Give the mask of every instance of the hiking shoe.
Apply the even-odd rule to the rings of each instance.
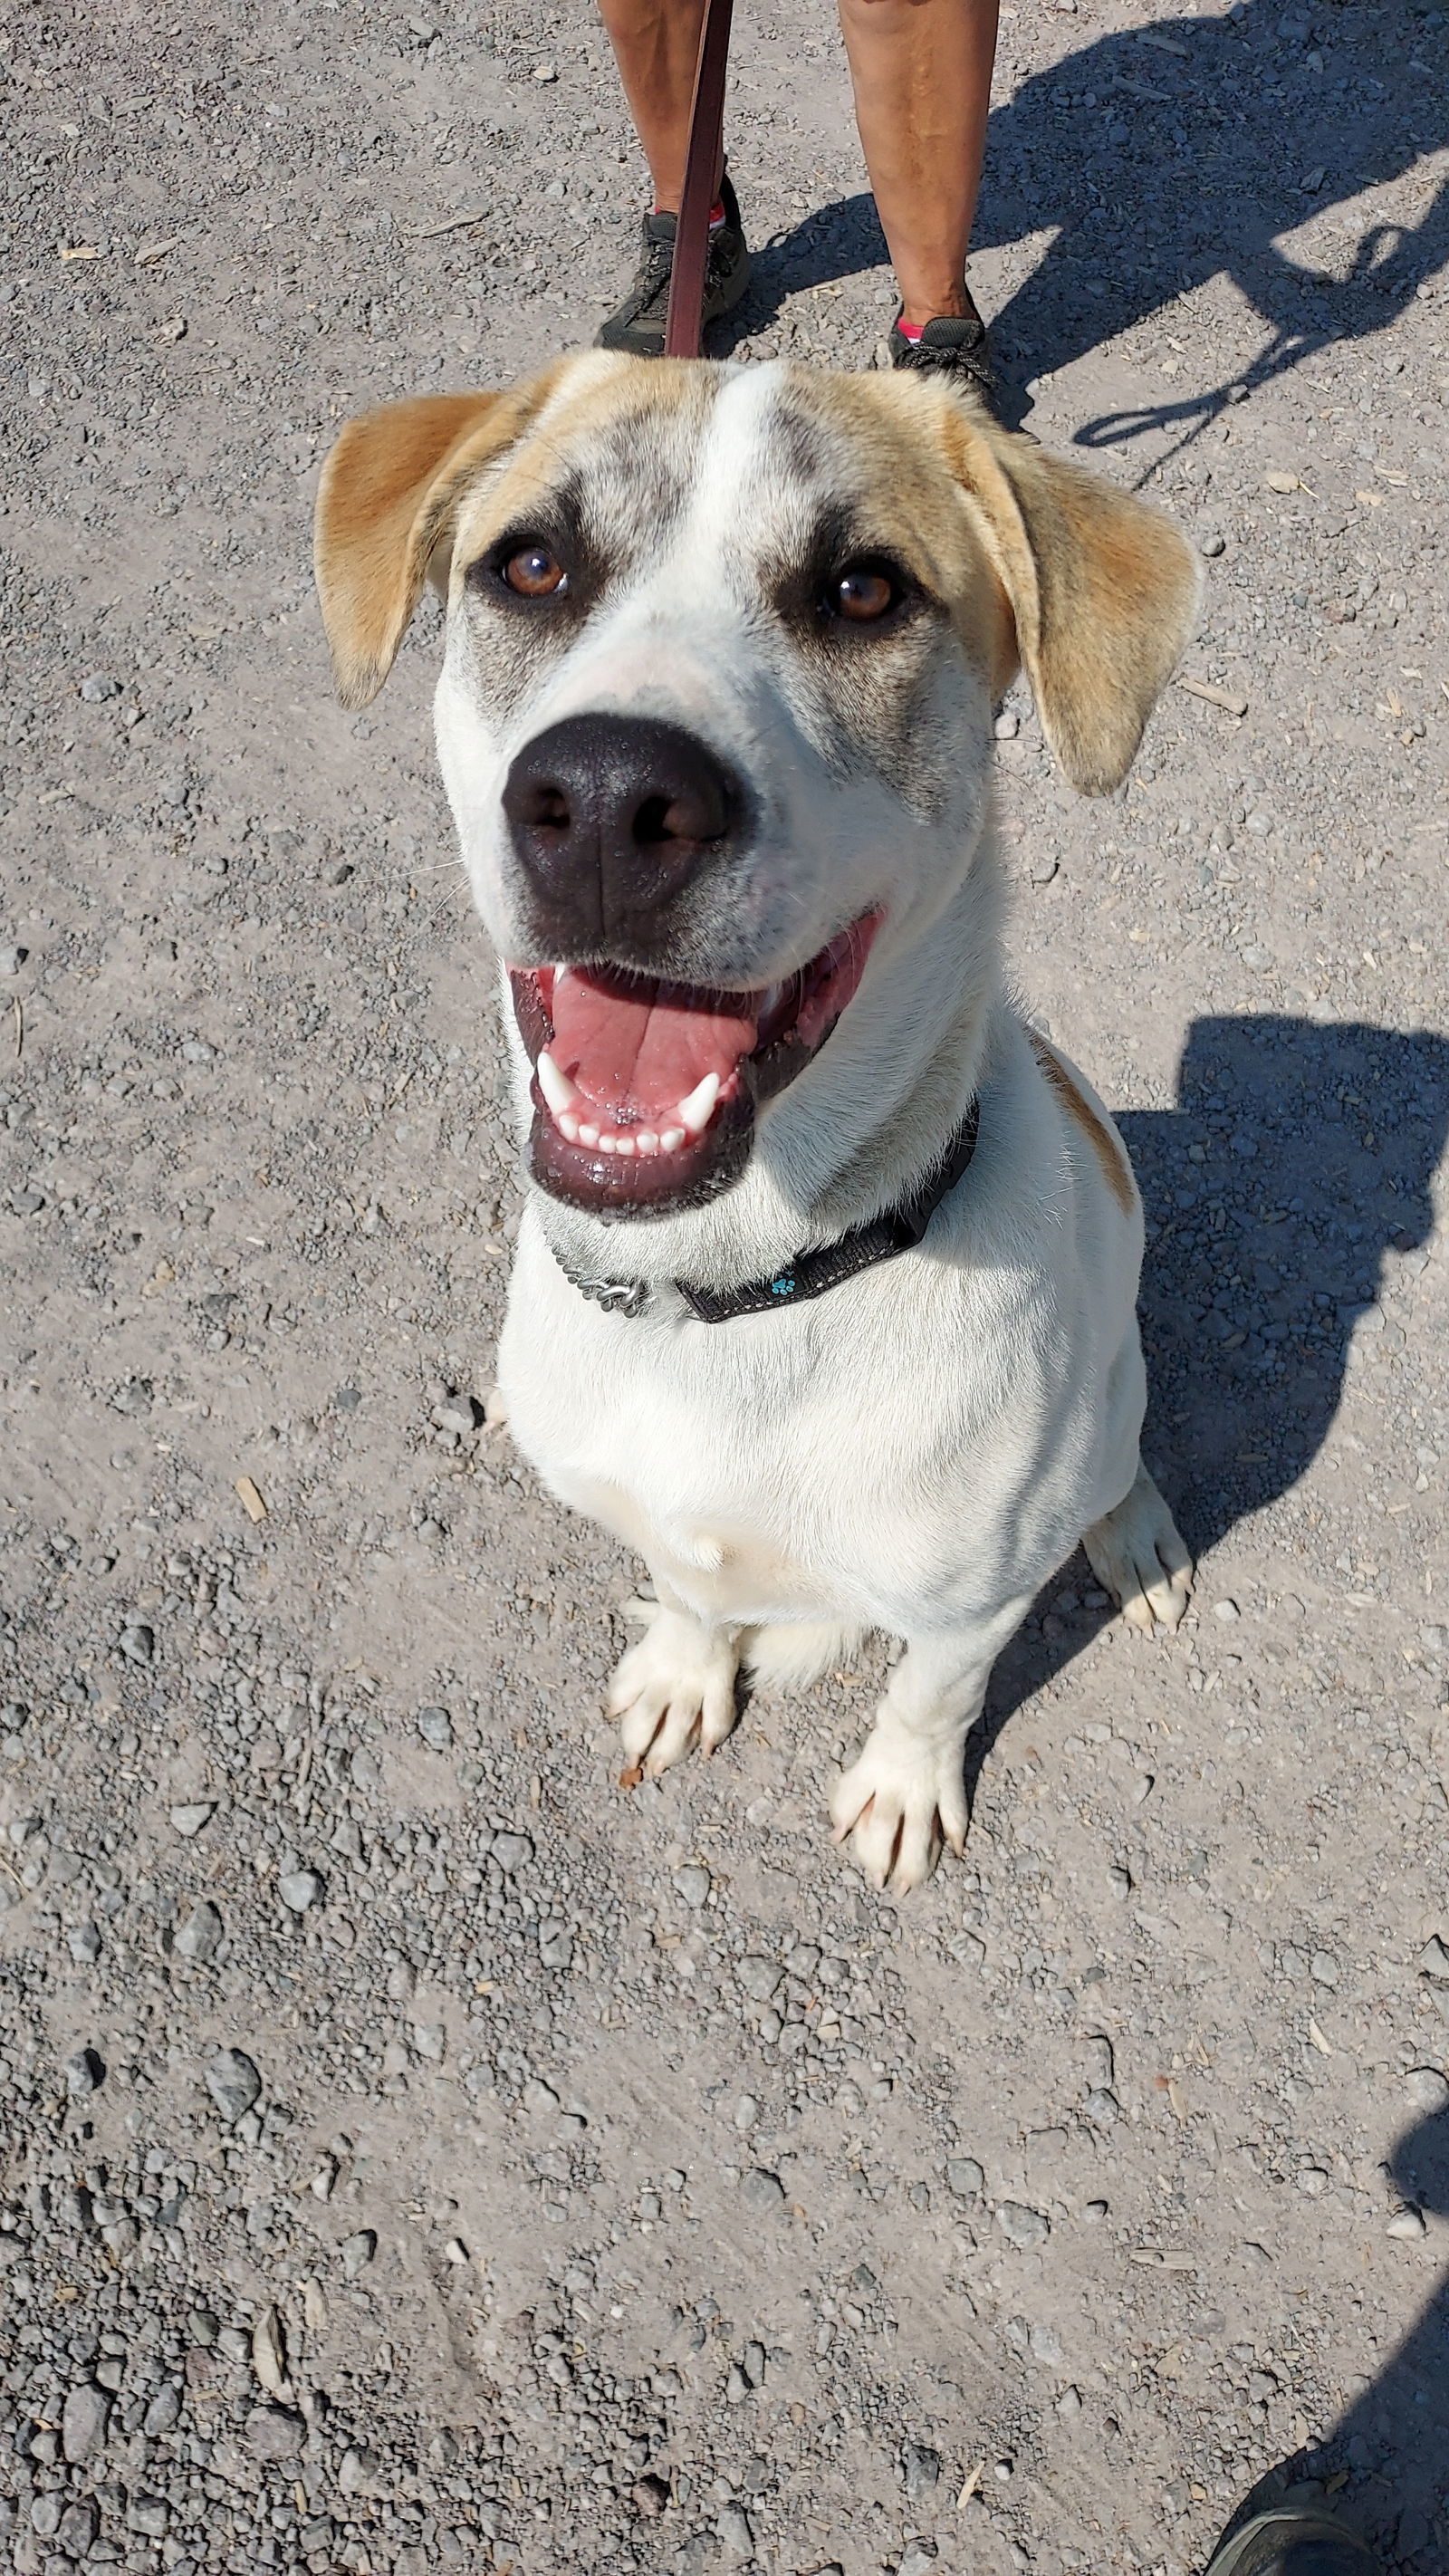
[[[642,258],[629,292],[615,312],[604,321],[596,336],[596,346],[639,356],[659,357],[663,352],[677,224],[674,213],[650,213],[642,219]],[[709,235],[702,320],[704,326],[731,311],[743,297],[750,279],[750,263],[737,200],[727,173],[720,188],[725,220]]]
[[[1287,2501],[1254,2517],[1218,2548],[1206,2576],[1380,2576],[1379,2563],[1367,2546],[1320,2504]]]
[[[995,411],[1001,390],[992,355],[986,325],[975,315],[967,317],[937,317],[926,323],[918,341],[908,340],[901,331],[899,315],[890,332],[889,347],[893,368],[941,374],[953,380],[959,389],[973,394]]]

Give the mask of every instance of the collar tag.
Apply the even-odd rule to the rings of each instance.
[[[581,1294],[607,1311],[629,1318],[636,1318],[646,1310],[650,1293],[647,1281],[612,1280],[594,1277],[581,1277],[566,1269],[565,1274]]]
[[[938,1207],[963,1176],[975,1153],[979,1126],[978,1104],[974,1100],[942,1156],[908,1199],[831,1244],[803,1252],[773,1277],[719,1293],[676,1280],[674,1285],[695,1318],[714,1325],[751,1313],[776,1312],[819,1296],[869,1268],[916,1247],[921,1242]]]

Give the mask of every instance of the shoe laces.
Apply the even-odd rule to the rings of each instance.
[[[963,375],[989,391],[994,391],[996,381],[986,328],[979,320],[972,323],[968,319],[961,336],[944,345],[938,341],[928,344],[924,339],[906,344],[903,353],[894,361],[903,370]]]
[[[629,319],[641,319],[667,294],[672,274],[674,247],[673,241],[663,241],[646,237],[643,255],[629,302]]]

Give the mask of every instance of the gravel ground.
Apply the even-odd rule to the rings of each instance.
[[[1021,986],[1120,1111],[1148,1198],[1149,1457],[1203,1561],[1197,1612],[1171,1645],[1124,1635],[1074,1563],[1002,1663],[978,1752],[970,1853],[897,1912],[825,1847],[823,1786],[871,1701],[864,1668],[789,1706],[756,1698],[726,1755],[623,1798],[599,1704],[634,1569],[546,1499],[483,1413],[516,1213],[489,956],[463,901],[427,725],[434,624],[366,718],[333,705],[307,566],[314,469],[340,417],[392,392],[495,379],[587,334],[631,264],[640,172],[588,14],[214,4],[165,28],[129,1],[105,14],[4,10],[10,225],[0,311],[19,368],[0,538],[8,657],[0,955],[6,1409],[0,1627],[0,2526],[16,2570],[637,2571],[985,2575],[1196,2567],[1241,2493],[1279,2463],[1331,2473],[1390,2561],[1424,2576],[1449,2568],[1449,1788],[1445,1147],[1449,456],[1449,43],[1441,10],[1248,5],[1157,21],[1130,1],[1007,9],[976,277],[1041,434],[1158,493],[1210,559],[1203,628],[1123,797],[1087,807],[1059,785],[1022,694],[998,726]],[[892,306],[825,7],[756,0],[737,32],[733,169],[761,255],[739,349],[869,365]]]

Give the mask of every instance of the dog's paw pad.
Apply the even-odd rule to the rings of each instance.
[[[625,1654],[613,1675],[607,1704],[609,1714],[619,1719],[626,1765],[619,1785],[629,1788],[668,1769],[696,1744],[707,1755],[723,1742],[734,1726],[737,1652],[731,1639],[659,1604],[630,1604],[631,1616],[647,1610],[650,1619],[645,1637]]]
[[[877,1887],[901,1894],[931,1877],[945,1844],[959,1852],[964,1846],[968,1820],[960,1740],[938,1747],[923,1744],[884,1722],[877,1725],[857,1761],[838,1779],[829,1809],[837,1843],[847,1843],[865,1873]]]
[[[1083,1544],[1094,1574],[1119,1605],[1128,1624],[1146,1635],[1158,1627],[1173,1630],[1180,1624],[1190,1601],[1194,1566],[1167,1505],[1149,1474],[1140,1466],[1132,1487],[1119,1505],[1085,1533]]]

